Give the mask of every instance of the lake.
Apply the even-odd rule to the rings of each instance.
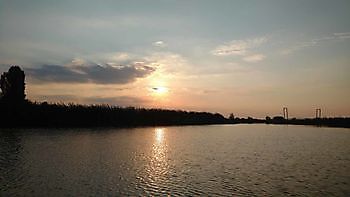
[[[302,196],[350,196],[350,129],[304,126],[253,124],[249,125],[233,125],[190,126],[168,127],[154,127],[127,129],[104,128],[84,129],[26,129],[0,130],[0,196],[91,196],[112,195],[123,196],[127,195],[138,196],[158,195],[185,196],[231,196],[293,195]]]

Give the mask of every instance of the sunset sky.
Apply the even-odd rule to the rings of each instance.
[[[71,102],[88,104],[101,103],[125,106],[150,107],[218,112],[226,116],[230,113],[243,117],[249,116],[260,117],[280,115],[283,107],[288,107],[290,117],[314,117],[316,107],[321,108],[324,116],[350,116],[350,0],[309,0],[305,1],[285,0],[129,0],[122,1],[62,0],[0,0],[0,71],[4,72],[12,65],[19,65],[26,71],[27,89],[27,97],[32,100],[55,102]]]

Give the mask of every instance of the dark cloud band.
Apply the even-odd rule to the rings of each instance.
[[[147,76],[156,70],[156,68],[145,65],[139,64],[135,65],[121,66],[112,66],[107,64],[102,66],[95,64],[94,65],[69,67],[57,65],[43,65],[38,68],[29,68],[25,69],[27,75],[35,81],[40,82],[70,83],[85,83],[108,84],[124,84],[132,82],[138,78],[142,78]]]

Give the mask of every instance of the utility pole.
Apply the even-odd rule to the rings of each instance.
[[[322,109],[318,108],[316,110],[316,118],[315,116],[316,119],[321,118],[321,110]]]
[[[287,119],[288,121],[288,108],[287,107],[283,107],[283,115],[284,119]]]

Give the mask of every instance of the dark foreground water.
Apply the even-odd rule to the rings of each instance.
[[[155,128],[117,129],[43,129],[0,131],[0,196],[73,196],[130,195],[134,196],[161,195],[199,195],[224,196],[233,195],[237,196],[288,195],[315,196],[350,196],[350,129],[322,128],[306,126],[244,125],[218,126],[209,126],[163,127]]]

